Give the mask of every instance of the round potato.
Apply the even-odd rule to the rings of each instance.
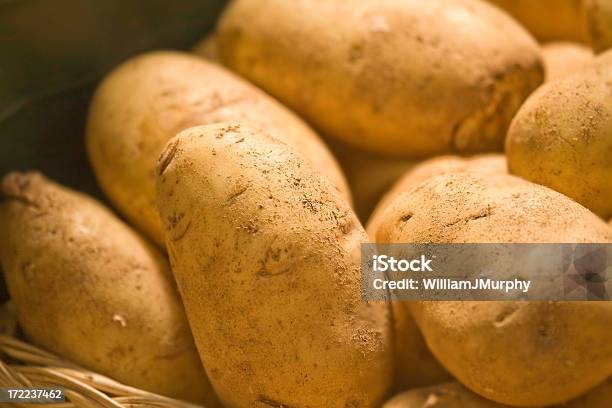
[[[554,42],[544,45],[542,48],[544,62],[546,82],[562,78],[588,67],[594,61],[594,55],[591,49],[579,43],[565,42]]]
[[[483,408],[508,408],[509,406],[500,404],[483,398],[473,393],[458,383],[452,382],[430,387],[410,390],[394,397],[384,404],[382,408]]]
[[[182,132],[167,145],[158,163],[158,207],[167,237],[167,247],[197,345],[212,383],[224,405],[235,407],[370,407],[380,403],[391,383],[392,369],[392,350],[388,303],[364,303],[360,296],[360,244],[367,241],[366,234],[347,203],[330,183],[289,146],[255,128],[239,124],[218,124],[191,128]]]
[[[164,239],[155,204],[155,163],[165,143],[179,131],[192,126],[229,120],[241,121],[266,129],[275,136],[293,146],[350,199],[350,193],[340,169],[332,155],[315,133],[296,116],[266,94],[219,66],[192,55],[176,52],[154,52],[135,57],[121,65],[108,75],[98,88],[91,103],[87,125],[86,144],[88,154],[98,180],[106,194],[119,210],[136,226],[161,246]]]
[[[484,154],[470,157],[452,156],[440,156],[422,162],[411,169],[404,174],[383,197],[379,202],[368,223],[367,230],[370,237],[375,238],[377,229],[380,222],[380,216],[388,205],[399,195],[422,183],[424,181],[432,177],[449,173],[472,172],[478,172],[486,174],[503,174],[507,173],[507,165],[505,156],[501,154]]]
[[[612,51],[597,58],[590,67],[564,79],[545,84],[529,98],[516,115],[509,130],[506,147],[509,168],[512,173],[531,181],[554,189],[577,201],[605,219],[612,217],[612,101],[609,83],[612,79]]]
[[[273,0],[236,0],[229,5],[218,26],[217,37],[222,62],[277,97],[327,134],[368,151],[391,155],[427,156],[451,151],[464,152],[501,150],[508,125],[521,103],[544,80],[539,47],[532,37],[505,13],[486,3],[474,0],[368,0],[349,2],[341,0],[297,1]]]
[[[588,37],[582,2],[584,0],[487,0],[495,4],[508,12],[530,31],[536,38],[542,42],[555,41],[569,41],[586,42]]]
[[[582,0],[584,1],[588,32],[591,46],[597,52],[602,52],[608,50],[612,45],[612,0]]]
[[[0,258],[21,328],[31,342],[87,368],[115,379],[128,385],[169,396],[217,406],[214,394],[201,365],[168,263],[157,250],[95,200],[79,193],[64,188],[36,173],[11,173],[2,182],[2,193],[5,198],[0,210]]]
[[[407,303],[431,350],[446,369],[471,390],[496,402],[519,406],[551,405],[577,397],[612,375],[612,303],[608,302],[415,302]],[[434,177],[396,198],[386,209],[376,234],[377,242],[384,243],[419,242],[423,243],[526,242],[548,243],[567,242],[573,243],[612,242],[612,231],[593,213],[561,194],[510,175],[496,174],[460,173]]]

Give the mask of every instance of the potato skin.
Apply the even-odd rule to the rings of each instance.
[[[216,35],[213,33],[208,35],[199,41],[192,49],[192,53],[213,62],[219,62],[220,60],[217,45]]]
[[[360,243],[367,241],[366,235],[349,206],[329,182],[288,146],[256,129],[238,124],[218,124],[192,128],[182,132],[167,145],[158,164],[158,206],[166,234],[169,255],[201,357],[206,360],[205,368],[222,402],[230,407],[259,407],[278,406],[303,407],[369,407],[381,402],[391,381],[392,363],[388,305],[384,303],[365,303],[360,300]]]
[[[327,134],[367,151],[391,155],[426,156],[454,151],[470,152],[502,150],[505,133],[512,117],[524,99],[543,81],[539,47],[530,35],[506,14],[484,2],[469,0],[367,0],[356,2],[337,0],[302,1],[268,0],[238,0],[229,5],[218,26],[219,50],[222,62],[277,97]]]
[[[587,42],[587,31],[583,8],[582,4],[583,0],[487,0],[505,10],[515,18],[523,25],[541,42],[560,41],[568,41]]]
[[[609,83],[612,79],[612,72],[609,68],[612,63],[612,51],[601,56],[587,69],[563,79],[544,85],[529,98],[516,115],[509,130],[506,146],[509,168],[512,173],[533,182],[547,186],[568,196],[591,210],[605,219],[612,217],[612,102]]]
[[[489,399],[510,405],[525,406],[557,404],[578,396],[605,380],[612,372],[612,304],[608,302],[455,302],[409,302],[411,311],[434,355],[458,380],[473,391]],[[494,242],[612,242],[612,231],[597,216],[568,198],[547,188],[530,183],[510,175],[494,174],[460,173],[434,177],[396,198],[385,211],[383,221],[377,231],[377,242],[426,242],[437,243]],[[405,214],[412,214],[406,222]]]
[[[555,42],[546,44],[542,47],[542,51],[544,62],[546,82],[563,78],[587,67],[594,61],[594,55],[591,49],[579,43],[565,42]]]
[[[367,226],[368,235],[375,239],[376,231],[381,220],[381,215],[386,207],[399,195],[420,184],[431,177],[449,173],[474,172],[478,172],[486,174],[503,174],[507,173],[507,164],[505,156],[501,154],[484,154],[468,157],[464,157],[452,155],[440,156],[424,161],[415,166],[404,174],[381,199],[372,214]]]
[[[16,308],[20,324],[27,338],[35,344],[85,367],[132,386],[161,394],[216,406],[216,399],[199,360],[183,309],[167,262],[156,249],[95,200],[82,194],[67,189],[35,173],[12,173],[3,180],[2,190],[5,200],[0,207],[0,257],[11,296]]]
[[[612,47],[612,1],[608,0],[583,0],[585,11],[590,45],[598,54],[605,51]]]
[[[155,167],[157,158],[167,141],[181,130],[192,126],[229,120],[243,121],[267,129],[278,138],[294,146],[339,188],[349,200],[350,194],[342,173],[334,158],[316,134],[295,115],[261,91],[218,65],[184,53],[164,51],[144,54],[131,59],[112,71],[99,86],[91,103],[87,125],[86,144],[88,155],[101,186],[114,205],[136,226],[159,245],[163,245],[163,235],[155,204]]]
[[[509,406],[500,404],[483,398],[473,393],[455,381],[425,388],[415,389],[402,393],[394,397],[385,403],[382,408],[481,408],[508,408]]]

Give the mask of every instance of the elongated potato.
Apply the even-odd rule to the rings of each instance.
[[[64,188],[36,173],[13,173],[4,178],[1,189],[5,199],[0,208],[0,258],[20,325],[28,339],[37,345],[62,356],[78,364],[132,386],[161,394],[216,406],[214,394],[203,370],[167,262],[160,253],[98,202],[84,195]]]
[[[288,146],[256,129],[236,124],[218,124],[184,130],[166,146],[158,165],[158,206],[166,234],[168,251],[198,347],[211,381],[223,403],[232,407],[369,407],[381,402],[391,381],[392,371],[390,335],[387,303],[363,303],[360,298],[360,243],[367,240],[365,233],[346,202],[329,182]]]
[[[297,1],[275,0],[236,0],[229,5],[218,26],[217,35],[220,56],[223,63],[268,91],[329,135],[366,150],[391,155],[424,156],[454,151],[463,152],[501,150],[506,131],[512,117],[522,102],[543,80],[539,47],[530,35],[505,13],[486,3],[476,0],[366,0],[355,2],[340,0]]]
[[[546,44],[542,48],[542,52],[544,61],[545,73],[546,82],[566,77],[589,66],[594,61],[594,55],[591,49],[579,43],[565,42],[555,42]]]
[[[582,2],[585,0],[488,0],[507,11],[523,25],[539,40],[543,42],[556,41],[569,41],[586,42],[588,37]]]
[[[295,147],[323,174],[350,199],[350,193],[340,169],[332,156],[316,134],[292,113],[261,91],[216,64],[207,62],[195,56],[177,52],[154,52],[135,57],[117,68],[100,84],[91,103],[87,127],[86,143],[89,157],[98,179],[107,196],[129,220],[158,244],[163,244],[163,235],[155,204],[155,168],[156,160],[166,142],[179,131],[191,126],[228,120],[243,121],[268,130],[275,136]]]
[[[368,222],[367,229],[369,236],[375,239],[376,235],[376,231],[381,220],[381,215],[386,207],[399,195],[406,192],[430,178],[436,176],[449,173],[474,172],[478,172],[486,174],[502,174],[507,173],[507,163],[504,155],[500,154],[484,154],[470,157],[452,156],[440,156],[422,162],[411,169],[404,174],[381,199],[372,214]]]
[[[607,50],[612,47],[612,0],[583,0],[584,2],[589,39],[591,45],[594,50],[599,53]]]
[[[512,173],[533,182],[547,186],[566,195],[590,209],[605,219],[612,217],[612,99],[610,95],[612,76],[612,50],[597,58],[590,67],[564,79],[545,84],[527,100],[515,117],[509,130],[506,146],[509,168]]]
[[[463,384],[484,397],[502,403],[519,406],[548,405],[563,402],[578,396],[608,378],[612,373],[612,302],[448,302],[414,302],[408,303],[429,347],[441,363]],[[547,188],[533,184],[509,175],[495,174],[460,173],[434,177],[396,198],[386,209],[377,232],[377,242],[426,242],[437,243],[494,242],[578,242],[612,242],[612,231],[594,214],[568,198]]]

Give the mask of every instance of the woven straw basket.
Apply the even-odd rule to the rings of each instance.
[[[109,378],[81,368],[72,363],[24,342],[16,337],[16,323],[10,305],[3,305],[0,312],[0,388],[14,388],[47,387],[60,388],[64,390],[67,402],[46,404],[10,404],[10,407],[21,408],[135,408],[203,408],[203,407],[165,397],[121,384]]]

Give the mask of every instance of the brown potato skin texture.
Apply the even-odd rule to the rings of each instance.
[[[168,252],[200,354],[206,361],[205,368],[222,402],[229,407],[371,407],[381,402],[392,380],[392,349],[388,305],[384,303],[365,303],[360,300],[360,243],[367,241],[366,234],[347,203],[330,183],[287,145],[257,129],[237,124],[219,124],[192,128],[182,132],[167,145],[158,164],[158,205],[166,234]]]
[[[220,62],[219,54],[217,44],[216,35],[213,33],[208,35],[199,41],[192,49],[192,53],[213,62]]]
[[[476,393],[496,402],[519,406],[550,405],[563,402],[576,397],[604,381],[612,372],[612,303],[606,302],[455,302],[409,302],[413,315],[434,355],[459,381]],[[434,177],[396,198],[385,211],[383,221],[377,231],[377,242],[422,242],[437,243],[496,242],[520,243],[527,242],[612,242],[612,231],[594,214],[561,194],[510,175],[496,174],[459,173]],[[407,213],[413,216],[407,221],[402,221]]]
[[[605,51],[612,47],[612,1],[608,0],[583,0],[585,11],[590,43],[592,48],[598,53],[604,52]]]
[[[502,150],[505,133],[512,117],[522,102],[543,80],[539,47],[530,35],[505,13],[486,3],[472,0],[367,0],[356,2],[337,0],[299,1],[271,0],[237,0],[228,6],[218,25],[217,35],[222,62],[278,98],[328,135],[365,150],[383,154],[420,157],[452,152],[474,152]]]
[[[594,61],[594,55],[592,50],[586,46],[578,43],[568,42],[554,42],[543,45],[542,51],[544,62],[546,82],[560,79],[586,68]]]
[[[5,200],[0,207],[0,256],[11,297],[17,311],[19,323],[28,340],[75,363],[129,385],[163,395],[219,406],[200,362],[168,263],[155,248],[94,199],[63,187],[36,173],[12,173],[3,180],[2,190]]]
[[[375,239],[376,235],[376,231],[381,221],[381,215],[386,207],[399,195],[420,184],[431,177],[449,173],[472,172],[478,172],[486,174],[507,174],[507,164],[505,156],[501,154],[483,154],[469,157],[463,157],[454,155],[440,156],[426,160],[418,164],[404,174],[381,199],[372,214],[368,222],[367,229],[369,236]]]
[[[612,101],[609,84],[612,79],[612,51],[597,58],[590,67],[563,79],[544,85],[529,98],[516,115],[509,130],[506,146],[509,168],[512,173],[535,183],[544,185],[562,193],[580,203],[605,219],[612,217]]]
[[[177,52],[159,51],[137,56],[122,64],[108,75],[96,91],[91,104],[87,123],[86,144],[88,155],[98,180],[109,199],[130,221],[156,243],[163,247],[163,233],[155,205],[155,167],[157,158],[168,140],[184,129],[192,126],[229,120],[247,122],[266,129],[282,140],[294,146],[340,189],[349,200],[350,193],[338,164],[314,131],[295,115],[263,92],[220,66],[189,54]]]
[[[560,41],[566,41],[587,42],[588,37],[585,18],[582,4],[583,0],[487,0],[505,10],[524,26],[541,42]]]

